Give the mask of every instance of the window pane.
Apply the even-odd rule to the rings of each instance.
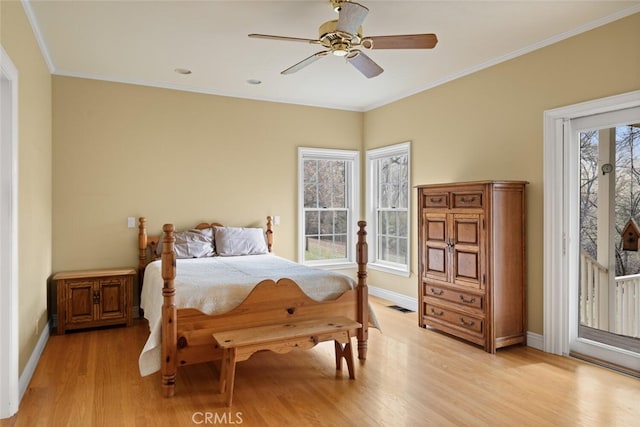
[[[348,211],[335,211],[335,234],[342,234],[346,235],[348,232]]]
[[[346,207],[346,161],[324,160],[317,160],[318,170],[317,174],[318,186],[318,206],[324,208]]]
[[[304,183],[304,208],[316,208],[318,203],[317,198],[317,185],[314,183]]]
[[[407,236],[408,238],[408,212],[406,211],[398,211],[397,214],[397,218],[398,236],[406,238]]]
[[[377,214],[377,221],[378,233],[379,235],[384,234],[385,234],[386,228],[386,216],[384,215],[385,211],[378,211]]]
[[[406,238],[399,238],[398,241],[399,242],[398,247],[399,251],[398,252],[398,259],[396,262],[404,264],[408,264],[408,239]]]
[[[321,211],[320,214],[320,235],[334,234],[334,211]]]
[[[320,236],[320,242],[322,257],[324,259],[343,259],[347,257],[346,235],[335,235],[331,236]]]
[[[319,215],[318,211],[305,211],[305,235],[317,235],[318,233]]]

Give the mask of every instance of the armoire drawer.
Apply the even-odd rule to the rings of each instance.
[[[480,295],[468,293],[457,290],[450,289],[427,283],[424,286],[424,296],[431,296],[465,306],[475,308],[480,310],[484,310],[484,295]]]
[[[451,325],[479,335],[484,335],[484,319],[471,316],[467,314],[458,313],[458,312],[426,303],[425,306],[425,316]]]
[[[424,208],[448,208],[449,198],[449,192],[442,192],[440,193],[426,193],[423,195],[422,206]]]
[[[452,194],[452,208],[483,208],[483,192],[478,191],[468,192],[456,192]]]

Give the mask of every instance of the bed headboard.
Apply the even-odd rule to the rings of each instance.
[[[161,258],[161,256],[157,254],[156,249],[162,235],[152,236],[148,236],[146,228],[146,217],[139,217],[139,224],[138,245],[139,253],[139,277],[141,277],[145,267],[150,262]],[[267,247],[269,252],[272,252],[273,238],[273,222],[271,216],[267,216],[266,228],[265,232],[267,241]],[[220,227],[224,226],[220,223],[216,222],[206,223],[208,222],[202,222],[191,228],[192,229],[204,229],[211,228],[216,226]]]

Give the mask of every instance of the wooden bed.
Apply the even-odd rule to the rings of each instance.
[[[359,359],[366,359],[369,321],[369,310],[366,266],[367,262],[366,221],[358,222],[356,261],[357,267],[356,288],[345,292],[335,300],[325,301],[316,301],[307,296],[295,282],[288,279],[274,280],[264,280],[257,284],[242,303],[224,314],[208,315],[196,309],[176,307],[174,281],[176,277],[176,265],[174,225],[164,224],[162,237],[148,237],[146,227],[146,218],[141,217],[139,221],[139,267],[140,287],[143,282],[144,270],[148,263],[157,259],[156,246],[162,241],[161,268],[163,281],[162,296],[161,362],[162,392],[165,397],[172,397],[175,392],[176,373],[179,366],[218,360],[222,359],[222,349],[218,348],[213,338],[212,333],[236,329],[275,324],[292,320],[318,319],[327,316],[344,316],[363,325],[356,332]],[[273,234],[271,217],[267,217],[266,233],[268,250],[272,250]],[[201,223],[193,228],[202,229],[223,225],[218,223]]]

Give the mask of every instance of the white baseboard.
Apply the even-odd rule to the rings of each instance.
[[[381,288],[369,285],[368,288],[369,294],[392,302],[401,307],[415,311],[419,310],[418,309],[418,303],[417,298],[410,297],[396,292]]]
[[[529,346],[538,350],[543,351],[544,351],[544,336],[536,333],[530,332],[527,332],[527,346]]]
[[[393,291],[369,285],[368,287],[370,295],[378,297],[389,301],[401,307],[409,309],[414,311],[418,311],[418,303],[417,298],[413,298]],[[528,331],[527,334],[527,345],[540,351],[544,351],[544,339],[542,335]]]
[[[39,338],[33,351],[22,373],[19,377],[19,400],[21,401],[25,393],[32,378],[41,356],[50,336],[50,330],[51,326],[48,322]]]

